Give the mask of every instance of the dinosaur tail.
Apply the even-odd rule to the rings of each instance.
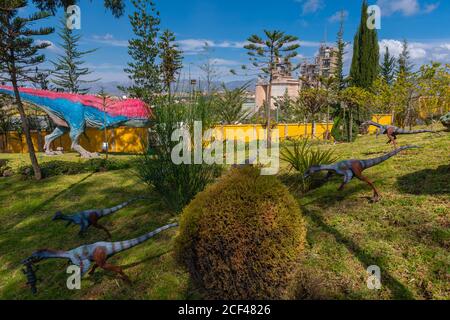
[[[127,206],[133,202],[139,200],[143,198],[143,197],[139,196],[141,197],[136,197],[129,200],[125,202],[111,208],[103,209],[102,208],[101,214],[100,216],[102,217],[107,216],[116,212]]]
[[[366,160],[360,160],[360,161],[362,165],[363,169],[366,169],[377,165],[387,160],[396,155],[402,151],[409,149],[416,148],[421,148],[417,146],[404,146],[380,157]]]
[[[153,231],[134,239],[124,241],[116,242],[111,243],[112,247],[112,251],[111,254],[113,254],[129,249],[138,245],[150,239],[156,235],[170,228],[177,227],[179,223],[172,223],[159,228]]]
[[[435,133],[435,131],[429,130],[413,130],[411,131],[402,129],[398,129],[397,128],[396,133],[401,134],[411,134],[428,133]]]

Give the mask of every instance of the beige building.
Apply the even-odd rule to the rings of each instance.
[[[319,53],[315,58],[314,63],[303,63],[300,70],[301,74],[300,79],[295,79],[292,75],[291,69],[289,63],[285,63],[278,61],[273,77],[271,92],[271,108],[276,109],[275,103],[276,105],[277,98],[281,98],[287,93],[289,97],[295,99],[298,95],[301,89],[306,83],[310,85],[318,85],[319,83],[318,78],[323,77],[327,78],[332,75],[333,75],[337,61],[337,48],[331,47],[324,44],[319,49]],[[267,96],[268,84],[261,80],[256,86],[255,99],[257,109],[264,105]]]
[[[301,87],[304,85],[315,86],[320,85],[319,80],[321,77],[328,78],[334,74],[337,63],[337,48],[328,46],[324,44],[319,48],[319,52],[315,59],[314,63],[303,63],[300,70],[301,74]]]
[[[293,98],[297,97],[300,87],[300,80],[293,78],[290,66],[290,64],[278,61],[276,68],[273,75],[271,90],[271,108],[276,109],[275,105],[277,98],[283,97],[287,92],[289,96]],[[266,99],[269,85],[266,82],[260,81],[256,86],[255,100],[257,108],[263,106]]]

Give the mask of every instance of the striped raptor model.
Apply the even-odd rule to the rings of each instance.
[[[103,226],[98,223],[98,219],[99,220],[104,217],[112,214],[120,210],[135,201],[144,198],[142,197],[137,197],[132,199],[111,208],[86,210],[69,215],[65,215],[60,211],[56,212],[52,220],[54,221],[59,220],[67,221],[67,226],[72,224],[76,224],[80,226],[79,236],[86,232],[91,225],[98,229],[104,230],[107,234],[110,239],[111,237],[110,232]]]
[[[31,256],[23,260],[22,264],[26,266],[33,265],[45,259],[66,259],[74,265],[80,267],[81,275],[82,277],[90,270],[89,274],[93,274],[98,267],[118,274],[123,279],[128,282],[131,282],[121,267],[113,265],[107,262],[107,259],[121,252],[132,248],[150,239],[165,230],[178,226],[178,223],[172,223],[159,228],[153,231],[134,239],[117,242],[98,242],[93,244],[81,246],[72,250],[66,251],[46,249],[42,249],[34,252]],[[34,273],[30,278],[34,279],[33,284],[35,285],[36,281],[36,277]],[[32,274],[34,272],[32,268],[31,270]]]
[[[326,165],[319,165],[310,167],[304,174],[304,179],[319,171],[328,171],[326,178],[327,181],[333,174],[336,174],[344,176],[344,180],[338,191],[342,191],[346,184],[348,184],[355,176],[362,181],[366,182],[374,191],[372,201],[375,202],[379,201],[380,195],[372,182],[362,174],[363,171],[369,168],[377,165],[389,159],[404,150],[415,148],[420,148],[417,146],[404,146],[378,158],[363,160],[345,160],[334,164]]]
[[[54,131],[45,137],[45,141],[44,150],[47,155],[57,155],[59,153],[52,150],[51,143],[68,131],[72,143],[70,147],[84,158],[98,157],[98,154],[89,152],[82,147],[79,143],[80,136],[85,132],[86,128],[94,128],[100,130],[114,128],[122,126],[129,127],[149,127],[151,123],[150,119],[152,115],[151,111],[145,103],[136,99],[119,100],[107,98],[105,99],[97,96],[55,92],[28,88],[19,88],[20,97],[27,102],[33,104],[46,113],[54,123],[56,127]],[[12,87],[6,86],[0,86],[0,94],[6,94],[14,96],[14,91]]]
[[[367,121],[362,124],[364,126],[368,125],[377,127],[379,129],[377,132],[377,136],[380,134],[385,134],[387,135],[389,139],[388,144],[393,143],[394,146],[397,150],[397,135],[402,134],[409,134],[430,133],[435,133],[435,131],[429,130],[413,130],[411,131],[402,129],[394,126],[388,125],[382,125],[378,123],[371,121]]]

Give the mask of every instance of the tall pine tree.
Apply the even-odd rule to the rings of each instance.
[[[128,67],[124,71],[129,74],[129,78],[133,83],[131,86],[123,90],[133,97],[139,98],[147,103],[151,104],[157,94],[161,93],[160,69],[157,60],[159,53],[158,42],[157,44],[160,22],[159,13],[156,9],[155,3],[150,0],[131,0],[136,10],[129,17],[135,37],[129,41],[128,52],[133,61],[128,63]]]
[[[52,61],[54,68],[52,81],[56,86],[56,88],[66,92],[83,94],[88,92],[89,88],[82,88],[83,84],[91,83],[98,80],[84,80],[82,78],[92,73],[88,68],[82,67],[85,62],[81,59],[86,55],[96,51],[96,49],[85,51],[80,51],[78,48],[78,43],[82,35],[77,34],[71,29],[67,27],[65,18],[61,22],[61,28],[58,34],[62,40],[62,43],[58,44],[64,49],[64,54],[58,56],[56,61]]]
[[[398,67],[396,71],[397,75],[397,76],[402,75],[406,76],[407,77],[411,74],[413,67],[412,62],[411,64],[410,58],[409,45],[406,39],[405,38],[402,44],[402,51],[398,59]]]
[[[176,77],[179,73],[179,72],[183,67],[182,61],[183,61],[182,51],[179,48],[178,44],[175,43],[175,37],[174,33],[169,30],[165,30],[160,39],[159,46],[160,51],[161,67],[161,73],[164,89],[168,94],[170,99],[171,93],[171,84],[176,81]]]
[[[380,66],[380,75],[385,82],[389,85],[392,85],[394,79],[395,73],[396,62],[395,57],[391,56],[388,47],[386,47],[383,59],[383,61]]]
[[[344,55],[346,54],[345,50],[346,44],[344,40],[344,21],[345,15],[343,10],[340,17],[340,27],[337,36],[336,47],[337,45],[337,59],[334,76],[335,80],[336,88],[339,92],[341,90],[345,87],[344,70],[343,72],[344,66]]]
[[[369,17],[368,12],[368,5],[366,0],[362,2],[361,19],[359,28],[354,38],[353,57],[350,72],[351,85],[369,89],[378,75],[379,57],[379,51],[378,38],[376,29],[368,29],[367,22]]]

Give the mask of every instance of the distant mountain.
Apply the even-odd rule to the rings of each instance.
[[[122,96],[125,94],[124,93],[116,87],[120,86],[124,86],[126,87],[131,85],[131,83],[115,81],[107,82],[99,82],[101,81],[90,84],[89,93],[93,94],[97,94],[98,93],[103,89],[107,94],[117,96]]]
[[[99,81],[90,85],[89,93],[96,94],[101,91],[102,88],[107,93],[111,95],[118,96],[125,95],[122,91],[117,88],[118,86],[122,86],[126,87],[132,84],[129,82],[121,82],[117,81],[105,82],[101,82]],[[251,80],[239,80],[227,82],[225,84],[226,88],[231,90],[242,87],[248,83],[248,91],[253,91],[255,90],[257,79],[253,79]],[[178,83],[173,85],[173,90],[180,92],[187,92],[192,90],[192,86],[188,80],[180,80]],[[200,90],[204,91],[208,88],[204,81],[198,81],[195,85],[195,90]],[[215,81],[210,85],[215,88],[219,90],[222,88],[222,82]]]

